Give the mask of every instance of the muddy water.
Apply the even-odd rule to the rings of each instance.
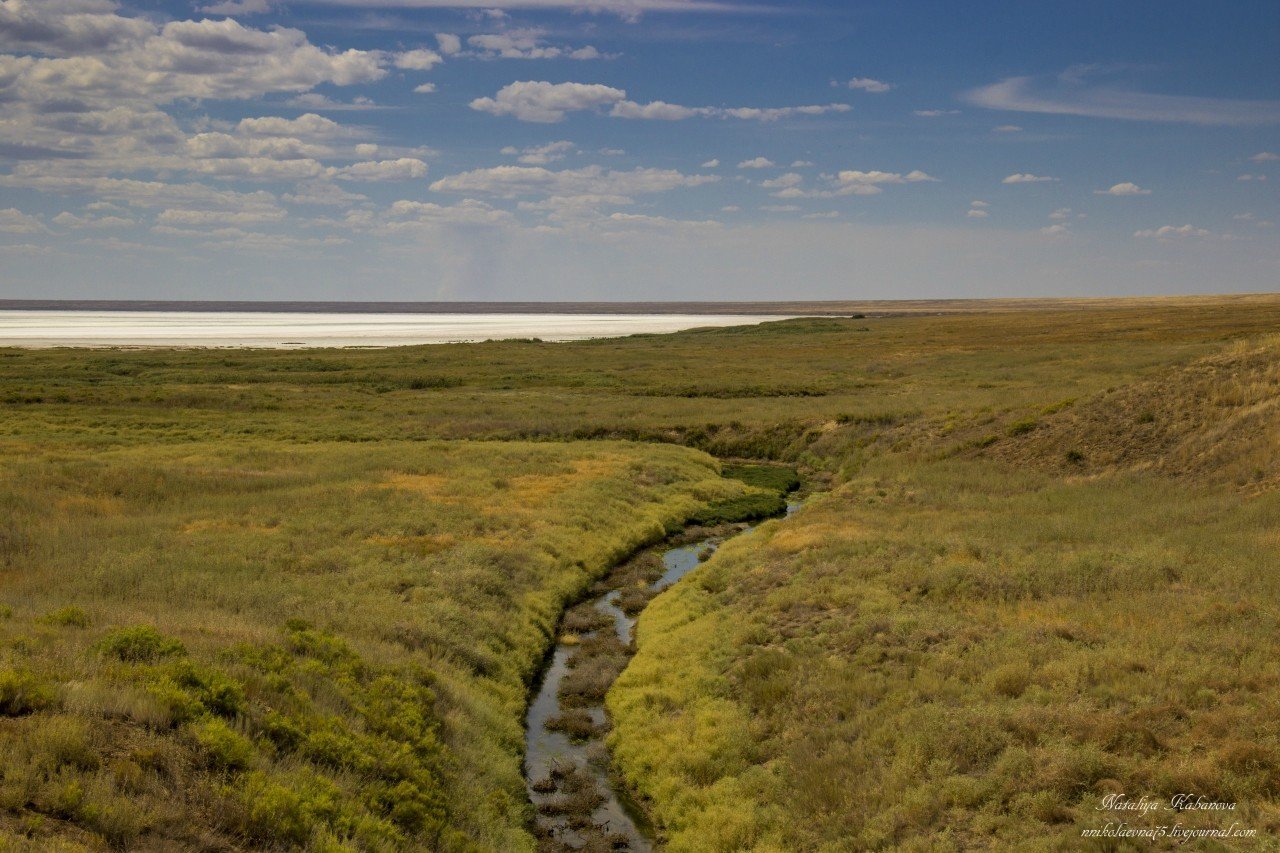
[[[640,809],[612,781],[609,755],[602,739],[608,724],[603,706],[597,703],[583,708],[601,732],[584,741],[574,741],[562,732],[547,727],[563,710],[559,693],[565,677],[571,672],[572,656],[581,643],[597,632],[559,637],[549,665],[526,715],[526,743],[525,774],[531,800],[538,812],[538,825],[543,850],[612,850],[653,851],[653,834]],[[695,568],[727,539],[753,529],[744,523],[690,543],[664,549],[660,554],[664,574],[649,587],[654,593],[673,585]],[[606,616],[621,643],[630,647],[636,621],[617,605],[621,590],[615,588],[595,598],[590,604]],[[563,800],[570,792],[594,786],[599,802],[590,814],[573,815],[551,808],[556,800]],[[800,505],[792,502],[787,509],[788,516]]]

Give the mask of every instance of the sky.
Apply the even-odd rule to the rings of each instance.
[[[0,0],[0,299],[701,300],[944,298],[1280,291],[1280,2],[1078,1],[1070,3],[916,0],[193,0]]]

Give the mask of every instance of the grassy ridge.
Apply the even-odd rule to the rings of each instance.
[[[918,423],[903,425],[838,488],[788,520],[733,543],[644,612],[638,627],[639,652],[609,696],[615,754],[628,781],[648,799],[674,850],[923,849],[1068,849],[1082,846],[1081,831],[1118,817],[1097,809],[1108,792],[1164,799],[1183,792],[1241,804],[1236,813],[1183,813],[1183,827],[1223,827],[1235,821],[1270,838],[1280,831],[1280,641],[1280,581],[1274,571],[1280,512],[1276,483],[1280,350],[1261,339],[1079,402],[1060,404],[1061,388],[1043,388],[1046,405],[1029,427],[1014,421],[996,436],[933,434]],[[1169,816],[1124,814],[1131,826],[1155,825]]]
[[[701,505],[742,494],[742,485],[719,478],[712,459],[681,448],[598,443],[589,445],[433,443],[288,447],[251,441],[135,447],[90,453],[70,448],[0,447],[0,813],[0,831],[44,850],[55,844],[234,848],[387,849],[529,849],[520,762],[525,692],[564,604],[623,554],[678,524]]]

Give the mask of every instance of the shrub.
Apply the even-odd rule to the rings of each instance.
[[[185,649],[182,643],[175,639],[165,637],[154,628],[147,625],[138,625],[116,629],[108,633],[99,644],[99,648],[103,653],[125,662],[138,663],[149,663],[165,657],[185,654]]]
[[[69,627],[83,628],[88,627],[91,623],[89,616],[82,608],[75,606],[67,606],[54,611],[46,615],[43,619],[47,624]]]
[[[1038,422],[1034,417],[1017,421],[1011,424],[1008,430],[1008,435],[1014,437],[1027,434],[1035,430],[1038,426]]]
[[[190,731],[197,744],[203,752],[209,766],[221,770],[240,770],[248,768],[252,763],[255,756],[254,748],[247,738],[232,730],[223,719],[215,717],[206,717],[191,724]]]
[[[33,674],[26,670],[0,670],[0,716],[22,716],[42,709],[53,703],[53,693],[49,686],[42,682]]]

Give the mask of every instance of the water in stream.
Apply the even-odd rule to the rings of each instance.
[[[527,712],[525,772],[530,798],[538,812],[538,825],[544,837],[543,849],[652,851],[654,847],[652,835],[640,809],[632,804],[625,793],[616,789],[610,776],[609,755],[602,738],[607,726],[604,706],[597,702],[582,708],[599,728],[595,736],[577,741],[548,725],[563,713],[560,687],[572,671],[571,658],[582,643],[608,627],[568,637],[562,632],[536,695]],[[689,543],[667,548],[660,553],[663,573],[649,588],[654,594],[679,581],[728,538],[752,529],[743,523]],[[617,603],[622,590],[618,587],[596,597],[590,605],[607,617],[622,645],[631,646],[635,621]],[[563,807],[566,802],[585,790],[593,791],[584,802],[596,804],[589,815]],[[800,505],[794,502],[787,507],[788,515]]]

